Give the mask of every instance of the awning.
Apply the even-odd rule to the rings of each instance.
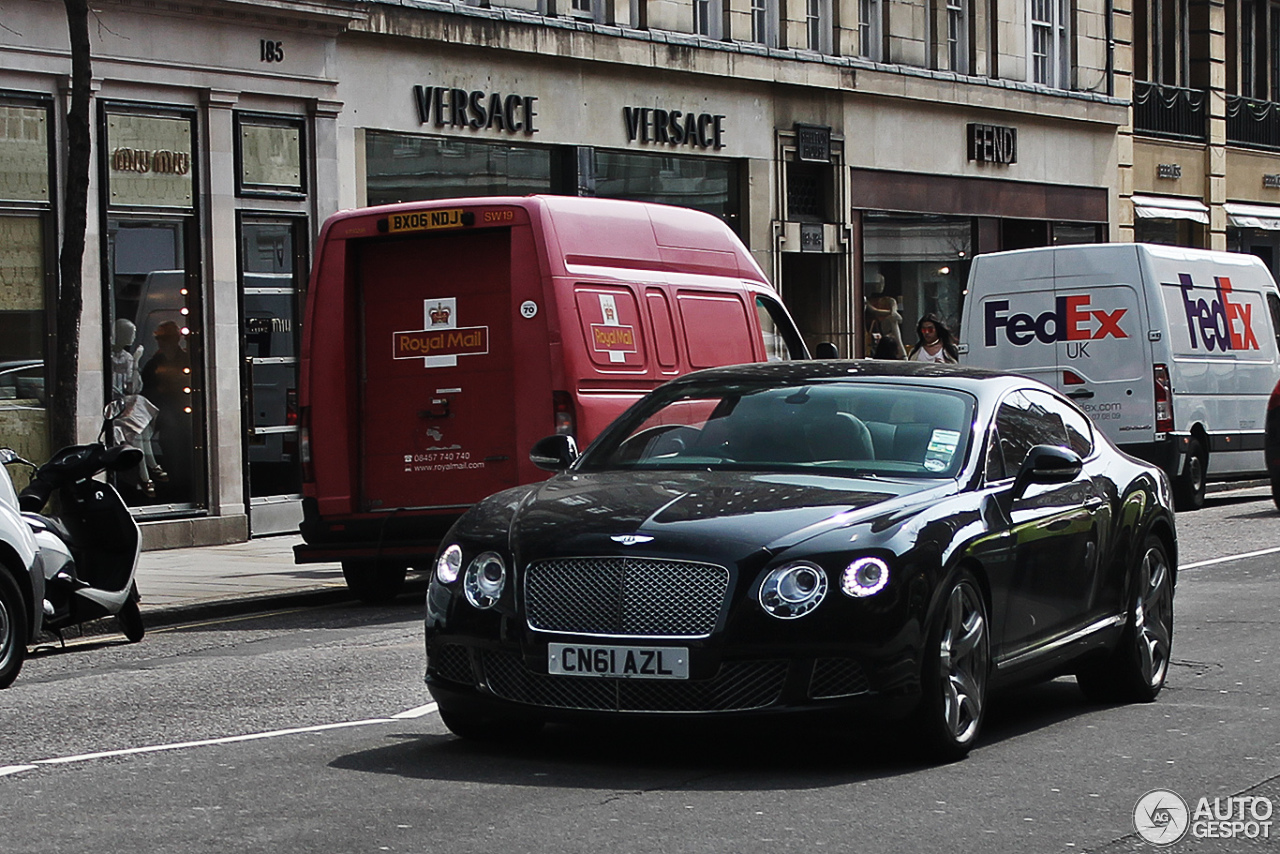
[[[1280,207],[1235,203],[1225,203],[1224,208],[1228,217],[1228,225],[1239,228],[1251,228],[1272,231],[1280,231]]]
[[[1148,219],[1169,219],[1186,220],[1208,225],[1210,221],[1208,207],[1198,200],[1170,197],[1147,196],[1134,194],[1132,198],[1136,217]]]

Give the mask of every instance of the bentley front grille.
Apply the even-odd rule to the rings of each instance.
[[[581,710],[628,712],[726,712],[765,708],[778,702],[787,677],[788,665],[786,661],[753,661],[724,663],[714,678],[707,680],[618,679],[597,677],[552,676],[529,671],[517,656],[500,652],[485,652],[483,659],[487,684],[495,695],[510,701],[542,707]]]
[[[729,582],[729,572],[725,567],[687,561],[615,557],[597,557],[542,561],[530,564],[525,575],[525,596],[528,626],[536,630],[590,635],[704,637],[711,634],[721,610]]]

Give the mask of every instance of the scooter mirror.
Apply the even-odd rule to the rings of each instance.
[[[6,448],[0,448],[0,464],[8,464],[20,461],[20,457],[15,451],[10,448],[4,447]]]
[[[114,399],[105,406],[103,412],[103,416],[104,420],[112,420],[121,416],[125,410],[125,404],[123,400],[119,399]]]

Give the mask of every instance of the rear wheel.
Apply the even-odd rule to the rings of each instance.
[[[971,573],[963,570],[952,583],[929,635],[924,657],[921,703],[915,714],[914,727],[922,737],[928,759],[954,761],[964,757],[977,741],[984,716],[990,657],[989,623],[984,598],[977,581]]]
[[[146,633],[135,592],[128,600],[117,615],[117,621],[121,631],[132,644],[141,641]]]
[[[1204,506],[1206,490],[1207,456],[1199,440],[1193,439],[1189,442],[1186,460],[1182,470],[1174,484],[1176,510],[1197,510]]]
[[[1096,702],[1151,702],[1159,694],[1165,682],[1170,661],[1173,626],[1174,577],[1163,541],[1150,535],[1145,542],[1134,571],[1133,590],[1125,628],[1120,645],[1110,657],[1078,672],[1077,680],[1086,697]]]
[[[368,604],[384,604],[394,599],[403,588],[407,572],[407,565],[370,560],[350,560],[342,562],[343,575],[349,590],[359,599]]]
[[[462,713],[441,708],[439,714],[446,727],[457,736],[466,740],[486,742],[505,742],[512,743],[526,740],[534,737],[544,728],[544,722],[534,719],[472,713]]]
[[[12,684],[18,675],[25,659],[28,636],[27,614],[24,601],[16,583],[5,566],[0,564],[0,688],[5,688]]]

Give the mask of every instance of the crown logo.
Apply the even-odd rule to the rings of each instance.
[[[447,323],[451,314],[450,309],[439,303],[437,306],[429,311],[429,317],[432,325],[443,324]]]
[[[615,314],[614,310],[610,307],[604,307],[604,317],[607,322],[612,322],[615,318]]]

